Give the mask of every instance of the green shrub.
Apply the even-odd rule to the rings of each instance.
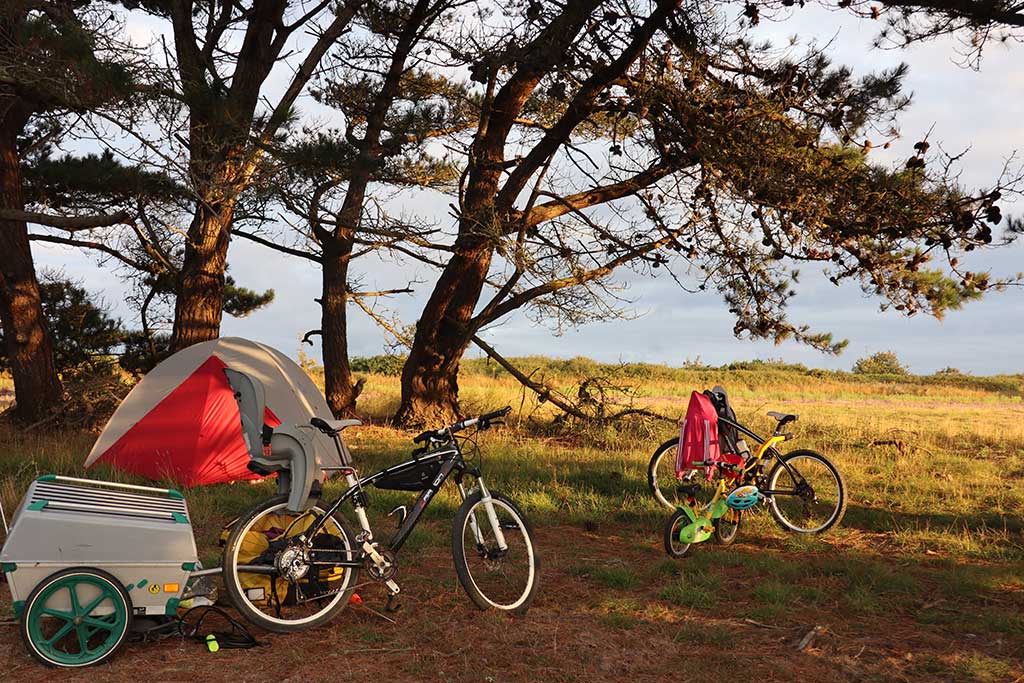
[[[407,357],[403,355],[378,355],[367,357],[358,356],[353,358],[350,363],[352,371],[357,372],[362,372],[390,376],[400,376]]]
[[[852,373],[862,375],[882,375],[905,376],[909,374],[908,368],[902,364],[894,352],[886,351],[884,352],[877,352],[871,355],[857,360],[853,366]]]

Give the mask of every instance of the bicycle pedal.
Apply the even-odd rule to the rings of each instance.
[[[396,594],[389,594],[384,608],[385,612],[390,613],[396,613],[401,609],[402,605],[398,602]]]

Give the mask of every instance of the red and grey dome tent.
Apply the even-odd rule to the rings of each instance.
[[[296,363],[272,347],[244,339],[228,337],[197,344],[174,354],[152,369],[132,390],[111,417],[85,461],[86,468],[100,462],[152,479],[167,478],[189,487],[259,477],[247,469],[249,455],[242,436],[238,406],[223,370],[227,367],[247,373],[264,383],[267,400],[265,422],[273,427],[282,423],[307,424],[312,416],[332,417],[321,391]],[[316,430],[314,439],[317,457],[323,466],[340,466],[336,451],[330,439]]]

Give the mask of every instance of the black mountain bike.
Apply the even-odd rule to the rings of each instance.
[[[277,496],[259,504],[236,522],[224,548],[223,570],[226,589],[237,609],[250,621],[270,631],[291,632],[325,624],[347,605],[359,584],[360,571],[388,587],[388,610],[397,609],[397,555],[432,499],[447,480],[452,477],[463,501],[455,515],[452,533],[454,563],[458,579],[474,604],[481,609],[497,609],[519,614],[526,613],[537,591],[539,559],[529,522],[517,505],[505,496],[489,491],[478,468],[465,461],[458,432],[475,426],[478,431],[489,429],[512,410],[508,407],[416,436],[413,443],[425,445],[412,452],[412,459],[360,479],[336,428],[316,417],[310,424],[333,438],[343,465],[338,468],[350,487],[332,504],[317,504],[300,514],[287,510],[287,496]],[[422,492],[410,510],[401,505],[388,514],[399,516],[399,529],[385,545],[376,540],[366,513],[366,486]],[[358,524],[357,532],[338,511],[345,502],[351,500]],[[467,476],[474,480],[472,487],[466,488]]]

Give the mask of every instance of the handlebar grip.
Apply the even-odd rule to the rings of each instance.
[[[483,415],[478,418],[482,421],[489,421],[497,419],[506,415],[510,413],[512,409],[511,406],[505,406],[505,407]]]

